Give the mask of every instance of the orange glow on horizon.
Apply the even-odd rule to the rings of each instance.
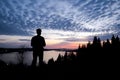
[[[53,49],[65,48],[68,49],[77,49],[79,45],[82,46],[82,45],[86,45],[88,42],[69,42],[71,43],[66,43],[54,44],[49,44],[44,48]]]

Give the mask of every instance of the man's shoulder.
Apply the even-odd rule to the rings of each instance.
[[[33,35],[32,40],[35,40],[39,38],[38,36],[34,36]]]
[[[39,37],[43,38],[45,37],[41,36]]]
[[[42,36],[34,36],[31,38],[40,38],[44,39],[44,37]]]
[[[31,38],[36,38],[38,36],[34,36]]]
[[[43,40],[45,38],[43,36],[39,36],[41,37],[39,38]]]

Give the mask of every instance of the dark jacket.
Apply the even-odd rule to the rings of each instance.
[[[40,36],[37,35],[37,36],[32,37],[31,41],[31,45],[33,48],[34,49],[42,50],[41,49],[43,50],[46,45],[44,37]]]

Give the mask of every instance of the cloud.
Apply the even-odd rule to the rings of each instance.
[[[0,23],[0,35],[25,35],[23,36],[31,35],[29,33],[25,31],[20,28],[17,27],[19,26],[10,24]]]
[[[0,41],[5,41],[7,39],[0,39]]]
[[[45,47],[50,49],[53,48],[51,49],[56,49],[59,48],[57,49],[62,48],[77,48],[75,47],[79,45],[74,45],[73,43],[65,42],[61,42],[61,43],[49,45]]]
[[[32,40],[26,39],[19,39],[19,41],[30,41]]]
[[[15,42],[8,42],[4,43],[0,43],[0,47],[5,48],[19,48],[25,45],[25,46],[29,47],[28,44]]]
[[[75,42],[86,41],[84,39],[76,38],[66,38],[65,41],[70,42]]]
[[[98,36],[106,35],[106,38],[108,34],[118,34],[120,29],[120,5],[119,7],[120,1],[118,0],[24,0],[26,1],[20,0],[1,0],[0,3],[1,7],[0,8],[0,35],[34,35],[35,33],[35,29],[39,27],[45,30],[45,32],[43,32],[43,35],[48,39],[59,39],[61,38],[63,40],[68,39],[65,41],[75,41],[80,40],[78,39],[80,36],[80,39],[84,38],[86,39],[88,37],[89,40],[89,36],[100,35]],[[76,40],[74,40],[70,39],[73,38]],[[51,35],[52,37],[49,36]]]

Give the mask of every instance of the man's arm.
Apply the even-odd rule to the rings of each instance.
[[[31,40],[31,45],[33,48],[33,37]]]
[[[43,37],[43,47],[47,46],[46,45],[45,39]]]

